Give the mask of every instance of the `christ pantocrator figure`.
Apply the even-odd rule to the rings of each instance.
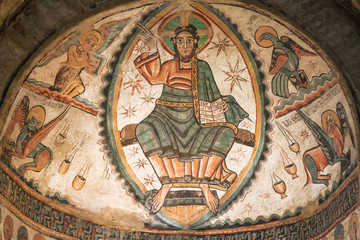
[[[150,30],[141,25],[137,25],[142,29],[141,38],[150,49],[150,53],[144,53],[135,59],[134,63],[139,72],[151,85],[163,84],[163,91],[161,97],[156,101],[156,105],[152,112],[143,120],[139,124],[136,129],[136,137],[145,155],[150,161],[162,185],[160,190],[152,200],[151,213],[157,213],[163,205],[166,197],[174,183],[198,183],[202,191],[208,207],[213,213],[217,212],[219,201],[210,190],[209,183],[229,187],[237,177],[236,173],[228,169],[224,160],[233,145],[239,122],[248,116],[232,96],[222,96],[216,84],[210,67],[207,62],[197,58],[196,54],[199,38],[196,27],[192,25],[176,27],[174,31],[174,36],[171,40],[175,52],[174,59],[161,63],[157,47],[157,40]]]

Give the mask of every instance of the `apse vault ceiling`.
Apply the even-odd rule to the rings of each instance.
[[[168,239],[182,238],[193,239],[359,239],[359,123],[358,116],[360,67],[359,3],[355,1],[288,1],[129,1],[93,0],[51,1],[0,1],[0,104],[0,239]]]

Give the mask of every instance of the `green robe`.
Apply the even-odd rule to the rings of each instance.
[[[192,106],[182,107],[157,104],[152,112],[142,121],[138,125],[136,129],[136,137],[146,157],[150,157],[158,153],[160,157],[177,158],[181,161],[190,161],[207,156],[216,155],[225,158],[234,143],[238,123],[249,116],[240,106],[232,96],[221,96],[216,84],[209,65],[204,61],[193,58],[192,71],[192,90],[186,90],[174,88],[164,85],[162,94],[158,101],[174,103],[184,103]],[[208,102],[212,102],[221,98],[228,104],[228,109],[225,113],[226,123],[219,123],[201,124],[199,119],[199,100]]]

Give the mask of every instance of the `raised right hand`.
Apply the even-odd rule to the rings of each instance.
[[[157,52],[157,44],[158,40],[157,39],[154,35],[150,30],[140,23],[137,23],[136,26],[141,30],[140,35],[140,39],[146,44],[149,49],[149,52]]]

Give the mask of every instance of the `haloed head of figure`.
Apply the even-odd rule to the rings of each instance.
[[[198,36],[196,27],[190,24],[191,25],[185,26],[180,26],[175,29],[174,34],[175,32],[175,37],[171,39],[172,44],[173,42],[175,54],[175,58],[179,57],[181,61],[185,62],[189,62],[194,55],[198,46],[199,36]]]

